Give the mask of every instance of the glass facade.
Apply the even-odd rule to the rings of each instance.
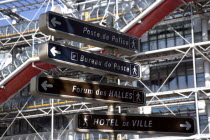
[[[178,67],[174,70],[175,66],[176,68],[177,63],[174,62],[172,63],[169,62],[164,64],[165,63],[160,64],[162,63],[157,64],[157,66],[150,66],[149,71],[150,72],[148,76],[149,78],[146,80],[143,79],[143,81],[149,88],[153,92],[161,91],[159,92],[175,90],[181,89],[194,88],[193,66],[193,64],[192,60],[185,60],[184,62],[180,63]],[[204,75],[203,64],[199,64],[201,65],[200,69],[196,74],[197,83],[196,81],[198,87],[204,87],[205,85],[205,79]],[[149,92],[146,88],[144,89],[148,92]]]
[[[169,107],[170,110],[177,114],[183,114],[187,112],[188,111],[196,110],[195,109],[195,105],[183,105],[181,106],[177,106]],[[152,111],[153,114],[167,113],[171,113],[170,112],[167,108],[163,107],[164,108],[153,108]]]
[[[154,28],[154,29],[148,32],[148,35],[146,40],[141,40],[140,43],[141,45],[140,52],[144,52],[149,51],[161,49],[168,48],[176,46],[184,45],[188,44],[192,42],[191,27],[190,29],[191,24],[190,21],[186,21],[184,22],[178,23],[170,25],[166,25]],[[201,42],[202,40],[202,35],[201,30],[196,31],[198,32],[194,32],[194,42]]]
[[[210,32],[206,33],[210,28],[204,31],[203,22],[203,16],[193,15],[192,19],[183,15],[182,19],[175,17],[171,20],[165,19],[152,29],[147,32],[140,39],[140,45],[139,49],[140,55],[136,57],[131,56],[133,61],[140,62],[145,71],[141,80],[146,86],[142,84],[137,86],[144,88],[147,94],[146,101],[147,106],[139,107],[138,104],[130,106],[124,103],[120,104],[118,109],[114,110],[124,113],[160,115],[192,116],[199,120],[201,132],[210,133],[209,122],[209,95],[208,82],[206,82],[206,75],[210,73],[210,64],[204,65],[205,58],[196,51],[196,68],[193,67],[192,51],[178,64],[186,49],[177,50],[176,46],[180,46],[196,42],[194,43],[205,41],[202,38],[205,32],[210,40]],[[31,136],[35,133],[34,129],[42,135],[43,139],[50,139],[52,109],[54,109],[54,126],[55,138],[56,133],[60,133],[67,127],[67,131],[64,135],[70,138],[60,138],[63,140],[73,139],[82,140],[106,140],[110,137],[106,134],[99,134],[79,133],[70,137],[70,133],[74,133],[71,124],[75,114],[88,111],[95,113],[108,112],[106,104],[87,102],[80,101],[83,103],[70,100],[60,99],[54,99],[53,101],[49,98],[44,98],[31,96],[29,86],[27,85],[18,91],[0,107],[0,136],[5,133],[6,138],[3,140],[22,139],[40,139]],[[16,69],[24,66],[29,59],[38,57],[38,44],[50,40],[82,48],[88,45],[68,40],[60,40],[60,38],[53,38],[39,34],[38,26],[39,22],[35,20],[29,23],[29,21],[23,21],[13,25],[16,29],[9,25],[0,27],[0,36],[2,44],[8,44],[4,47],[14,46],[11,56],[11,61],[2,66],[0,73],[0,82],[13,78]],[[87,0],[72,6],[69,0],[68,3],[73,8],[68,11],[63,12],[68,15],[74,17],[98,24],[106,26],[106,16],[110,15],[115,16],[113,28],[121,31],[149,7],[159,1],[155,0],[136,0],[132,1],[126,0],[119,0],[118,7],[114,0],[91,1]],[[95,81],[102,83],[107,83],[108,78],[97,75],[97,76],[86,73],[78,72],[73,72],[69,69],[57,67],[59,68],[43,72],[50,75],[59,76],[63,76],[92,82]],[[8,130],[9,131],[5,132],[15,116],[18,112],[17,108],[21,109],[28,121],[20,114]],[[34,46],[29,47],[21,35],[18,44],[14,44],[19,36],[19,31],[23,34],[26,40],[30,41]],[[204,55],[209,56],[209,51],[208,46],[201,45],[205,49],[200,49]],[[7,56],[8,51],[0,53],[0,62]],[[121,81],[121,85],[132,86],[128,81]],[[151,112],[146,113],[138,108],[145,108],[145,109],[151,108]],[[130,138],[129,135],[121,139],[133,139],[133,134]],[[147,134],[145,138],[157,136]],[[16,138],[22,136],[27,135],[29,138]],[[173,51],[163,51],[166,50],[173,47]],[[190,6],[189,4],[184,10],[189,10]],[[195,39],[192,42],[192,31]],[[210,24],[208,16],[206,24]],[[180,12],[181,7],[175,12]],[[143,19],[140,24],[145,24]],[[195,89],[195,83],[199,88]],[[204,104],[202,109],[200,102]],[[201,1],[195,4],[202,4]],[[170,18],[174,13],[166,18]],[[140,135],[140,139],[145,136]],[[137,58],[143,58],[143,61]],[[190,26],[194,27],[193,31]],[[194,79],[194,71],[196,77]],[[120,108],[121,104],[122,110]]]

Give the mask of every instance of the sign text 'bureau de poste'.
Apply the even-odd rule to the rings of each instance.
[[[138,46],[138,38],[113,30],[94,24],[77,19],[53,12],[48,12],[46,13],[41,15],[39,19],[39,25],[40,31],[48,35],[52,35],[59,38],[67,39],[87,44],[89,45],[93,45],[98,47],[102,47],[111,46],[117,48],[119,53],[130,55],[134,54],[137,52]]]
[[[30,91],[33,95],[42,97],[61,98],[68,98],[68,99],[84,101],[86,100],[91,101],[98,100],[103,102],[126,103],[133,104],[144,105],[146,99],[145,94],[142,89],[130,87],[119,86],[100,84],[95,82],[89,83],[79,80],[78,80],[67,78],[46,77],[36,76],[31,81],[30,87]]]
[[[101,75],[105,75],[110,74],[118,76],[120,79],[124,79],[130,81],[134,80],[138,80],[140,77],[140,67],[139,63],[134,63],[113,57],[104,55],[98,53],[94,53],[86,51],[81,50],[76,48],[63,46],[62,45],[50,42],[48,42],[41,45],[40,46],[39,50],[39,55],[40,61],[51,64],[63,67],[69,67],[69,68]]]

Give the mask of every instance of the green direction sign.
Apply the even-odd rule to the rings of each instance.
[[[146,99],[145,94],[142,89],[130,87],[100,84],[95,82],[89,83],[79,80],[75,80],[67,78],[44,77],[41,77],[37,76],[32,79],[30,85],[30,91],[33,95],[43,97],[58,98],[65,99],[63,98],[82,101],[86,100],[91,101],[96,101],[119,103],[124,103],[133,104],[144,105]]]

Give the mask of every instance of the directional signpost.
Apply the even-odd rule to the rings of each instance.
[[[177,117],[146,115],[111,114],[113,113],[105,114],[89,114],[78,114],[76,122],[77,130],[79,132],[103,132],[112,134],[113,133],[130,133],[153,134],[180,135],[192,135],[196,133],[196,125],[195,120],[191,117]],[[121,86],[100,84],[95,82],[89,83],[79,80],[75,80],[67,78],[60,78],[45,76],[37,76],[32,79],[30,85],[30,92],[35,96],[56,98],[77,100],[81,101],[85,100],[94,101],[100,101],[106,103],[120,103],[144,105],[146,101],[145,93],[141,89]],[[48,12],[41,15],[39,21],[39,25],[40,31],[48,35],[52,35],[58,38],[66,39],[100,47],[112,47],[117,49],[119,53],[131,55],[136,53],[139,45],[138,39],[134,37],[90,23],[52,12]],[[111,75],[118,76],[118,78],[129,81],[137,80],[141,78],[140,64],[134,63],[117,58],[97,53],[93,53],[69,46],[64,46],[60,44],[52,42],[46,42],[39,47],[39,55],[40,61],[55,65],[92,73],[106,76],[107,75]],[[114,107],[110,104],[109,108]]]
[[[141,89],[137,88],[130,87],[105,85],[97,83],[88,83],[83,81],[64,78],[46,77],[37,77],[39,76],[35,77],[31,80],[30,89],[30,91],[33,95],[42,97],[61,98],[66,98],[83,101],[85,100],[94,101],[100,101],[110,103],[110,102],[115,103],[124,103],[133,104],[144,105],[145,103],[145,94]]]
[[[46,13],[41,15],[39,19],[39,25],[40,31],[48,35],[52,35],[59,38],[69,39],[70,40],[79,42],[84,43],[89,45],[93,45],[99,47],[105,47],[110,46],[118,49],[118,52],[124,54],[131,55],[136,53],[138,48],[138,42],[139,44],[138,38],[129,35],[113,30],[94,24],[90,23],[84,21],[69,17],[53,12],[48,12]]]
[[[132,63],[128,61],[123,61],[125,60],[114,58],[116,57],[107,56],[97,53],[92,53],[87,51],[83,51],[72,47],[66,47],[59,44],[51,43],[46,43],[42,45],[41,45],[39,50],[40,50],[39,54],[40,60],[41,61],[51,64],[60,66],[67,67],[78,70],[83,71],[89,72],[94,74],[105,75],[109,74],[116,75],[121,79],[124,79],[128,81],[136,80],[140,79],[140,65],[137,63]]]
[[[196,124],[194,118],[190,117],[181,117],[175,116],[171,117],[167,116],[157,116],[153,115],[143,116],[138,115],[120,114],[78,114],[77,117],[76,125],[78,133],[79,132],[105,132],[110,133],[114,132],[119,133],[133,133],[152,134],[156,134],[177,135],[192,135],[196,133]]]

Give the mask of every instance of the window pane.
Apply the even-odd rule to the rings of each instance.
[[[158,41],[158,47],[159,49],[166,48],[166,43],[165,39],[161,39],[159,40]]]
[[[148,81],[143,81],[143,82],[151,91],[150,81],[151,80],[146,80]],[[141,84],[137,87],[144,88],[145,93],[150,93],[150,91],[145,87],[143,87],[145,86],[140,83]]]
[[[184,40],[184,42],[185,44],[188,44],[192,42],[192,38],[190,34],[187,35],[185,35],[185,39],[188,40],[186,41]],[[188,41],[188,42],[187,41]]]
[[[193,88],[194,86],[194,80],[193,75],[187,75],[188,87],[189,88]]]
[[[168,80],[170,90],[176,90],[177,88],[177,82],[176,71],[174,71]],[[168,73],[170,74],[174,68],[176,66],[174,65],[170,65],[168,66],[169,68]]]
[[[187,78],[188,84],[188,88],[193,88],[194,87],[194,83],[193,70],[193,63],[191,62],[186,62]]]
[[[141,49],[140,47],[141,52],[145,52],[150,50],[149,49],[148,42],[142,42],[141,45]]]
[[[195,43],[200,42],[202,41],[202,37],[201,33],[196,33],[195,36]]]
[[[158,69],[159,75],[159,88],[161,85],[162,87],[161,89],[160,91],[167,91],[168,90],[168,86],[167,83],[169,82],[165,82],[165,84],[162,86],[162,83],[163,84],[167,77],[167,66],[166,65],[164,66],[159,67],[159,71]]]
[[[196,75],[197,81],[197,86],[200,87],[204,87],[205,86],[205,82],[204,73],[199,73]]]
[[[0,60],[3,60],[5,58],[5,54],[3,53],[1,53],[0,56]]]
[[[158,75],[156,67],[151,67],[150,71],[151,83],[151,89],[154,93],[155,92],[158,90]]]
[[[155,41],[150,41],[150,50],[157,50],[157,42]]]
[[[180,37],[176,37],[176,46],[184,45],[184,40]]]
[[[178,84],[179,82],[178,86],[179,84],[179,89],[182,89],[187,88],[186,82],[185,75],[179,75],[178,78]]]
[[[186,68],[184,64],[180,64],[177,69],[178,81],[178,85],[179,89],[187,88],[186,77],[186,73],[185,75]]]
[[[167,38],[167,47],[174,47],[175,45],[174,38]]]

